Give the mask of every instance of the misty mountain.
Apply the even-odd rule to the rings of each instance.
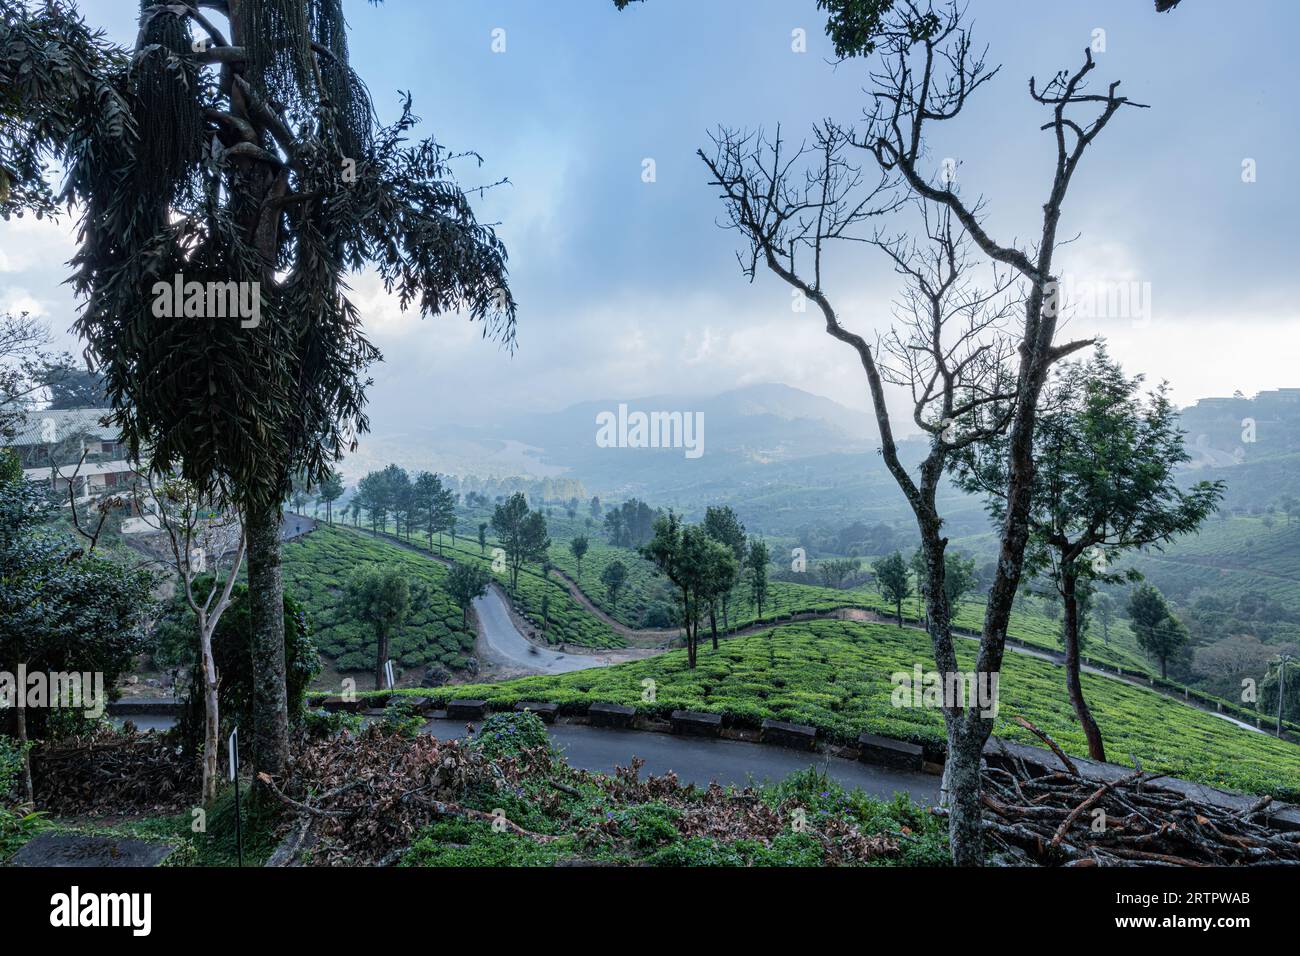
[[[589,493],[616,500],[635,497],[696,515],[712,503],[731,503],[754,530],[783,535],[810,525],[834,526],[857,521],[910,522],[910,512],[878,453],[878,435],[873,416],[785,384],[767,383],[726,391],[713,396],[657,395],[625,401],[609,400],[582,402],[559,411],[533,413],[485,426],[435,426],[366,436],[359,451],[344,464],[349,482],[392,461],[411,470],[427,469],[465,477],[573,478],[582,481]],[[1240,507],[1285,487],[1300,491],[1291,454],[1300,450],[1300,389],[1283,389],[1253,398],[1203,399],[1180,413],[1192,459],[1186,479],[1221,478],[1229,482],[1228,507]],[[980,503],[948,487],[943,500],[950,535],[979,535],[989,527]],[[900,441],[900,455],[911,467],[925,454],[926,440],[915,437]],[[648,423],[639,437],[634,426],[638,412]]]

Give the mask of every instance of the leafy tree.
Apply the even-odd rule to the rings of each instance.
[[[15,674],[21,664],[30,672],[101,672],[106,690],[111,689],[144,648],[147,629],[155,604],[152,593],[158,582],[152,572],[95,555],[93,542],[84,550],[67,535],[50,530],[56,511],[38,486],[25,480],[16,455],[0,450],[0,670]],[[44,735],[51,715],[50,709],[33,710],[29,718],[27,708],[20,706],[15,709],[19,742],[25,754],[27,741]],[[25,799],[31,800],[30,767],[24,766]]]
[[[591,519],[600,520],[602,513],[602,506],[599,497],[593,496],[591,499],[589,507],[590,515]]]
[[[701,543],[698,559],[700,566],[700,578],[699,591],[701,599],[708,609],[712,643],[712,648],[716,651],[719,646],[716,610],[719,603],[726,601],[726,597],[735,585],[739,575],[739,563],[731,548],[711,536],[704,530],[707,541]]]
[[[1284,652],[1273,659],[1271,668],[1259,685],[1258,709],[1260,713],[1275,716],[1277,736],[1282,737],[1284,721],[1300,722],[1300,659]]]
[[[945,552],[945,567],[944,582],[945,592],[949,606],[955,608],[968,592],[973,590],[976,586],[975,560],[964,558],[957,552]]]
[[[589,548],[589,539],[585,536],[577,536],[570,540],[570,549],[575,559],[577,566],[577,575],[579,583],[581,582],[581,574],[582,562]]]
[[[861,568],[861,560],[856,558],[837,558],[819,562],[817,569],[821,575],[824,584],[828,587],[841,590],[847,580]]]
[[[517,591],[518,573],[524,563],[531,561],[541,562],[545,557],[550,545],[545,519],[540,511],[531,511],[524,493],[516,492],[504,503],[495,507],[492,519],[492,528],[505,553],[510,575],[511,592]]]
[[[433,504],[433,522],[439,536],[439,554],[442,555],[442,533],[447,532],[453,536],[453,544],[457,519],[455,514],[456,494],[446,485],[440,484],[435,494]]]
[[[44,384],[47,370],[58,361],[46,352],[50,341],[49,327],[27,314],[0,313],[0,440],[12,437],[23,422]],[[0,171],[3,170],[4,135],[0,135]],[[0,114],[0,134],[3,130],[3,116]]]
[[[711,506],[706,509],[704,528],[708,536],[731,549],[734,560],[734,572],[733,579],[727,587],[720,592],[719,599],[722,605],[724,628],[729,628],[729,607],[731,594],[740,582],[747,550],[747,541],[745,527],[730,506]],[[711,616],[715,611],[711,608]]]
[[[903,626],[902,611],[902,604],[913,592],[907,564],[899,551],[874,562],[872,567],[878,584],[885,599],[896,606],[898,626]]]
[[[86,368],[66,360],[46,365],[43,377],[49,396],[48,408],[52,410],[90,408],[103,408],[107,403],[103,376]]]
[[[606,593],[612,610],[616,609],[618,596],[627,579],[627,568],[622,561],[616,559],[605,566],[600,579],[606,589]]]
[[[379,127],[364,84],[350,67],[342,0],[149,5],[143,9],[135,49],[118,49],[85,24],[69,4],[57,1],[34,7],[7,2],[0,23],[0,165],[6,167],[3,211],[56,211],[45,173],[54,163],[67,172],[60,198],[82,215],[71,285],[85,303],[75,326],[104,376],[115,417],[134,456],[147,447],[160,474],[174,471],[204,493],[228,493],[243,512],[247,532],[258,698],[253,754],[259,769],[281,775],[289,762],[279,525],[292,474],[302,470],[314,484],[366,428],[364,372],[380,355],[366,339],[344,285],[345,273],[373,266],[404,307],[416,304],[425,316],[463,310],[494,336],[513,343],[515,305],[508,291],[504,249],[491,227],[479,224],[449,168],[456,158],[432,140],[407,142],[417,120],[408,96],[395,123]],[[171,318],[164,296],[181,278],[245,293],[248,312],[236,317],[200,306]]]
[[[481,555],[485,555],[486,549],[486,534],[488,527],[488,523],[484,522],[480,522],[478,526],[478,533],[477,537],[480,548]]]
[[[418,586],[413,588],[404,571],[398,567],[370,564],[356,571],[347,583],[345,597],[347,607],[355,619],[370,626],[376,638],[376,654],[374,674],[376,689],[384,687],[384,665],[389,658],[391,634],[404,624],[410,612],[422,605],[426,597]]]
[[[755,608],[757,617],[761,618],[768,591],[768,567],[770,560],[769,548],[762,539],[751,537],[749,541],[749,549],[745,564],[749,583],[750,598]]]
[[[319,485],[319,499],[326,504],[326,520],[331,526],[333,522],[333,503],[341,497],[345,490],[341,474],[335,469],[331,468]]]
[[[466,562],[453,561],[445,585],[447,592],[462,611],[464,623],[469,624],[469,611],[475,599],[485,594],[491,581],[491,574],[480,565]]]
[[[1116,602],[1112,596],[1103,592],[1093,594],[1092,604],[1102,629],[1103,642],[1109,644],[1109,632],[1116,615]]]
[[[295,512],[300,514],[304,512],[305,506],[311,497],[311,489],[309,485],[301,475],[295,475],[292,481],[289,498],[291,506]]]
[[[943,588],[948,608],[955,608],[963,597],[977,586],[977,576],[975,568],[975,560],[963,558],[958,552],[945,551],[944,558]],[[926,594],[929,584],[929,575],[924,551],[918,547],[913,553],[910,563],[911,571],[915,574],[917,591],[923,602],[923,609],[928,629],[929,623],[928,603]]]
[[[416,477],[413,485],[414,503],[414,513],[421,529],[425,532],[429,549],[433,548],[433,535],[440,530],[438,504],[442,488],[441,480],[438,475],[427,472],[420,472]]]
[[[656,520],[652,539],[640,548],[641,555],[658,567],[677,589],[680,606],[682,624],[686,634],[689,667],[695,668],[697,659],[698,633],[700,618],[734,573],[734,557],[729,548],[711,538],[701,526],[683,526],[678,516],[671,511]],[[714,647],[717,640],[714,627]]]
[[[1187,643],[1188,635],[1185,627],[1175,617],[1159,590],[1147,583],[1136,588],[1131,594],[1126,608],[1134,635],[1143,650],[1160,662],[1161,677],[1167,677],[1167,661],[1177,651]]]

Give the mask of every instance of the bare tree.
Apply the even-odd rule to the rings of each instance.
[[[1038,399],[1051,364],[1091,342],[1054,343],[1058,323],[1057,286],[1053,271],[1062,206],[1084,153],[1117,112],[1130,103],[1112,83],[1104,94],[1088,93],[1085,81],[1096,65],[1088,49],[1078,70],[1059,72],[1042,87],[1031,78],[1028,93],[1051,114],[1041,128],[1054,136],[1057,155],[1039,233],[1030,247],[999,242],[983,227],[984,201],[967,202],[955,184],[955,163],[929,170],[926,129],[959,116],[971,95],[997,75],[974,46],[958,4],[901,0],[882,26],[877,45],[881,64],[871,72],[872,102],[861,131],[826,120],[814,131],[813,142],[789,154],[781,139],[721,129],[714,137],[713,156],[699,152],[722,191],[727,226],[738,229],[750,245],[741,265],[752,280],[760,262],[820,309],[829,335],[855,349],[867,377],[885,462],[918,518],[928,578],[929,633],[947,687],[958,677],[944,586],[942,521],[934,507],[933,494],[954,450],[986,436],[989,426],[961,422],[984,407],[1007,403],[992,427],[1007,430],[1007,508],[999,529],[999,560],[988,598],[975,678],[981,682],[1000,671],[1009,616],[1021,575],[1029,529],[1028,511],[1033,482],[1033,435]],[[846,328],[822,281],[827,249],[841,241],[871,244],[885,251],[908,280],[902,327],[873,348],[862,336]],[[963,866],[983,862],[979,764],[994,720],[988,710],[944,702],[948,752],[944,781],[953,859]],[[883,387],[888,381],[913,387],[915,423],[931,436],[931,448],[916,481],[899,460]],[[897,211],[909,200],[922,205],[929,256],[904,241],[863,234],[869,219]],[[978,291],[962,282],[967,239],[989,259],[996,270],[990,291]],[[996,299],[1015,287],[1024,315],[1011,339],[1002,338],[1003,307]],[[867,177],[852,157],[866,156],[879,175]],[[1005,360],[1015,361],[1014,373],[1003,374]]]
[[[203,759],[203,802],[209,804],[217,793],[220,718],[219,705],[219,682],[213,650],[213,637],[224,612],[231,604],[231,595],[246,553],[246,535],[236,512],[200,495],[193,486],[182,480],[169,478],[158,480],[151,474],[146,477],[145,492],[137,492],[136,505],[144,524],[165,534],[178,585],[196,618],[205,709],[205,725]],[[198,577],[211,575],[211,581],[205,593],[196,584]]]

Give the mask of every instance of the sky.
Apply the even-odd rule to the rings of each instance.
[[[367,82],[382,120],[395,117],[401,89],[412,91],[422,134],[484,158],[457,168],[463,186],[510,179],[475,202],[481,219],[497,223],[510,255],[511,285],[519,305],[518,349],[509,355],[462,317],[404,314],[371,273],[348,279],[368,332],[387,360],[374,370],[369,412],[376,433],[425,424],[497,422],[586,400],[626,401],[657,394],[710,394],[748,384],[779,381],[866,410],[870,402],[857,356],[827,335],[814,312],[793,312],[788,287],[768,273],[748,283],[736,262],[737,236],[716,226],[723,208],[695,151],[718,125],[775,128],[798,140],[823,116],[852,124],[865,106],[866,63],[835,64],[815,0],[650,0],[617,14],[608,0],[391,0],[379,6],[348,0],[353,65]],[[1122,78],[1121,91],[1152,108],[1121,112],[1087,154],[1065,206],[1059,267],[1078,304],[1066,334],[1104,336],[1127,370],[1170,381],[1176,402],[1300,384],[1300,271],[1297,266],[1295,167],[1300,152],[1291,43],[1300,25],[1300,5],[1290,0],[1189,0],[1159,16],[1150,0],[969,0],[975,36],[1002,71],[930,145],[930,159],[956,158],[962,196],[984,199],[987,229],[1002,242],[1022,241],[1036,231],[1054,159],[1041,108],[1027,96],[1027,78],[1078,66],[1085,47],[1102,39],[1094,87]],[[31,311],[63,333],[78,305],[64,281],[75,240],[74,222],[0,221],[0,311]],[[836,259],[826,282],[846,325],[870,337],[888,327],[901,282],[878,251],[857,245]],[[121,43],[134,39],[136,0],[80,0],[85,17]],[[1089,292],[1122,289],[1135,296],[1128,315],[1088,314]],[[806,53],[794,50],[797,29],[806,34]],[[654,182],[644,181],[645,160],[654,160]]]

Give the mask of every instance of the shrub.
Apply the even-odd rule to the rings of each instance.
[[[387,705],[381,724],[384,731],[407,737],[415,737],[427,720],[411,698],[396,697]]]
[[[475,743],[486,757],[493,758],[515,756],[524,750],[549,746],[549,739],[544,723],[537,715],[530,712],[492,713],[484,722]]]

